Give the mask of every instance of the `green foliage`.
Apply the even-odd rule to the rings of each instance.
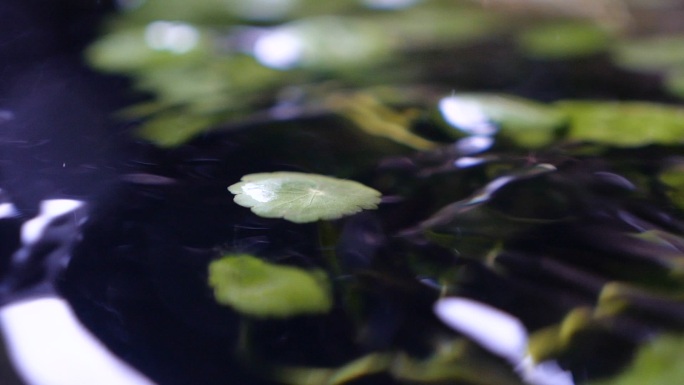
[[[381,194],[377,191],[354,181],[338,179],[321,175],[290,172],[276,172],[251,174],[244,176],[241,181],[229,187],[229,191],[236,195],[234,199],[236,203],[249,208],[257,215],[269,218],[282,218],[297,223],[314,222],[320,220],[330,220],[353,214],[366,209],[375,209],[380,201]]]
[[[440,45],[463,46],[479,40],[501,29],[506,23],[494,14],[476,8],[466,2],[427,2],[400,11],[388,13],[370,9],[354,2],[281,1],[202,0],[191,3],[175,0],[148,0],[131,6],[113,17],[108,24],[108,31],[87,50],[86,58],[91,65],[99,70],[132,76],[137,89],[153,94],[159,107],[157,111],[136,115],[147,119],[139,131],[142,137],[162,146],[176,146],[217,125],[217,121],[230,122],[264,109],[283,87],[330,87],[332,79],[339,88],[377,83],[394,76],[387,66],[411,57],[408,53]],[[155,123],[157,112],[166,110],[176,115],[179,111],[197,122],[181,136],[175,124],[170,127],[168,137],[158,128],[166,123],[166,117]],[[275,57],[261,54],[262,50],[270,54],[280,52]],[[318,99],[301,101],[316,104]]]
[[[419,150],[425,150],[436,147],[436,143],[430,141],[410,131],[411,122],[416,118],[416,110],[403,113],[395,111],[385,105],[371,94],[359,93],[355,95],[345,95],[330,98],[328,103],[332,109],[351,121],[361,130],[369,135],[387,138],[397,143]]]
[[[677,107],[645,102],[612,102],[590,101],[568,101],[558,103],[557,108],[566,113],[570,120],[568,139],[598,143],[620,147],[636,147],[654,144],[671,145],[681,144],[684,140],[684,109]]]
[[[158,114],[139,128],[139,132],[142,137],[156,142],[159,147],[172,147],[183,143],[201,131],[208,125],[217,122],[217,119],[207,115],[198,116],[182,111],[170,111]]]
[[[221,304],[229,306],[246,315],[259,318],[287,318],[301,315],[327,313],[331,309],[333,302],[330,285],[326,274],[321,270],[308,270],[300,268],[270,263],[251,255],[241,254],[234,255],[229,254],[209,264],[209,285],[213,287],[216,300]]]
[[[557,21],[552,23],[534,26],[523,31],[518,37],[518,43],[523,51],[530,56],[543,59],[560,60],[593,55],[608,49],[611,39],[609,34],[604,28],[592,23],[569,22]]]
[[[463,339],[450,341],[446,340],[441,342],[439,348],[433,355],[423,358],[414,357],[402,352],[372,353],[349,362],[337,368],[292,367],[284,366],[273,368],[271,376],[281,383],[295,385],[341,385],[382,373],[390,376],[401,384],[441,384],[496,385],[522,385],[523,383],[508,365],[478,349],[475,345]]]
[[[667,70],[664,76],[664,85],[668,92],[684,100],[684,65]]]
[[[454,126],[460,130],[468,132],[470,128],[468,124],[494,124],[500,132],[496,135],[503,137],[524,148],[537,148],[547,145],[557,137],[560,129],[566,121],[565,115],[549,106],[526,99],[509,95],[480,93],[474,94],[455,94],[442,100],[440,104],[441,112],[447,121],[446,132],[457,138],[462,137],[464,133],[453,130]],[[474,119],[470,118],[461,123],[460,117],[467,114],[478,118]]]
[[[638,39],[633,39],[625,40],[615,46],[613,53],[613,57],[617,64],[623,67],[635,70],[644,71],[655,71],[684,66],[684,36],[678,35],[669,35],[665,36],[657,36]]]
[[[194,26],[181,23],[176,23],[172,25],[185,27],[190,34],[189,39],[195,38],[196,42],[190,41],[179,52],[161,47],[157,49],[153,48],[146,39],[146,28],[142,27],[122,29],[105,35],[90,46],[86,52],[86,58],[91,64],[100,70],[115,73],[123,73],[152,74],[161,69],[195,65],[209,56],[208,39]],[[171,22],[168,27],[172,27]]]
[[[606,380],[592,382],[591,385],[640,385],[644,384],[655,385],[668,385],[680,383],[684,377],[684,366],[681,364],[684,359],[684,338],[680,336],[667,334],[658,337],[641,348],[635,361],[625,372],[614,378]]]
[[[320,263],[334,279],[340,316],[299,319],[327,332],[335,353],[328,356],[317,346],[299,349],[295,367],[282,352],[301,347],[296,330],[284,330],[289,339],[277,353],[255,328],[276,329],[287,323],[268,320],[329,313],[333,305],[331,282],[323,270],[286,266],[243,254],[229,254],[209,265],[209,280],[217,301],[245,315],[239,344],[244,354],[240,363],[281,384],[332,385],[379,379],[384,384],[445,384],[520,385],[525,374],[447,329],[429,311],[437,297],[468,294],[509,306],[506,311],[533,325],[529,350],[537,361],[558,359],[590,379],[604,373],[587,367],[622,360],[613,356],[635,341],[622,341],[634,329],[652,332],[680,326],[684,239],[676,207],[684,209],[684,180],[678,152],[684,140],[684,108],[662,104],[668,94],[651,103],[573,100],[550,103],[534,101],[585,96],[624,99],[642,96],[630,93],[630,70],[662,75],[667,93],[684,96],[684,56],[676,50],[682,38],[636,39],[604,24],[605,9],[558,1],[544,9],[561,7],[575,18],[538,21],[493,11],[501,2],[491,1],[491,9],[467,1],[425,0],[398,10],[376,10],[357,2],[281,1],[149,0],[113,16],[106,33],[88,49],[87,58],[96,69],[131,77],[136,90],[152,98],[123,112],[124,117],[142,121],[137,134],[161,147],[174,148],[211,129],[222,127],[215,135],[177,150],[164,148],[158,152],[172,159],[199,154],[208,146],[210,161],[252,172],[278,164],[328,175],[363,176],[388,195],[384,209],[337,222],[332,220],[377,208],[382,194],[357,182],[315,174],[280,172],[249,174],[228,188],[236,203],[265,218],[280,218],[296,223],[324,221],[303,250],[322,249]],[[257,43],[272,38],[265,52],[287,54],[271,62],[257,53]],[[224,228],[216,238],[219,247],[241,239]],[[275,243],[308,262],[317,259],[293,245]],[[246,216],[241,220],[258,221],[268,230],[283,223]],[[542,69],[530,74],[530,59],[546,60]],[[182,28],[168,36],[156,35],[155,28]],[[540,2],[518,1],[521,10],[533,10]],[[224,190],[222,197],[200,201],[230,205]],[[469,150],[467,137],[487,144]],[[534,95],[527,100],[504,92]],[[185,33],[180,45],[170,37]]]
[[[659,180],[668,187],[667,193],[673,203],[681,209],[684,209],[684,163],[679,162],[670,166],[661,172],[659,176]]]

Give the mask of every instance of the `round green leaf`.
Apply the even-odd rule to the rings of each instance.
[[[275,172],[251,174],[244,176],[241,181],[228,188],[231,193],[235,194],[234,201],[242,206],[250,208],[256,214],[262,217],[273,218],[282,218],[297,223],[305,223],[320,220],[330,220],[356,213],[365,209],[376,209],[382,195],[377,191],[355,181],[343,180],[320,175],[292,172]]]
[[[279,265],[267,262],[251,255],[241,254],[226,256],[209,264],[209,284],[214,290],[215,299],[221,304],[227,305],[244,314],[261,318],[283,318],[301,315],[326,313],[331,309],[333,302],[329,281],[325,273],[321,270],[308,270],[291,266]]]

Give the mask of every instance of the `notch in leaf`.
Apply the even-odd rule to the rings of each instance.
[[[250,208],[252,212],[262,217],[271,218],[282,218],[295,223],[301,223],[314,222],[320,220],[331,220],[356,213],[366,209],[376,209],[381,197],[381,193],[358,182],[347,180],[343,180],[322,175],[292,172],[275,172],[250,174],[242,177],[241,182],[232,185],[227,189],[235,195],[234,200],[239,205]]]

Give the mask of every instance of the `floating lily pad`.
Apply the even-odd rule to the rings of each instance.
[[[508,95],[492,94],[456,94],[443,98],[439,103],[439,108],[442,115],[451,128],[447,132],[459,139],[464,134],[470,135],[487,136],[496,135],[505,137],[521,147],[536,148],[546,145],[553,140],[566,121],[564,114],[549,106],[522,98]],[[457,133],[453,128],[459,129]]]
[[[325,273],[321,270],[308,270],[291,266],[279,265],[267,262],[251,255],[240,254],[238,255],[228,255],[211,263],[209,267],[209,284],[213,287],[216,300],[222,304],[230,306],[244,314],[261,318],[283,318],[301,315],[326,313],[331,309],[333,302],[331,293],[330,284]]]
[[[304,223],[322,220],[331,220],[359,212],[365,209],[375,209],[380,200],[381,193],[375,190],[355,181],[337,179],[321,175],[292,172],[275,172],[251,174],[244,176],[242,181],[228,187],[229,191],[236,195],[234,201],[242,206],[251,208],[254,213],[260,216],[270,218],[282,218],[297,223]]]
[[[569,139],[606,144],[621,147],[636,147],[653,144],[681,144],[684,140],[684,109],[676,107],[652,103],[640,102],[569,101],[557,103],[558,107],[568,115],[571,121],[568,135]]]
[[[524,52],[530,56],[543,59],[554,59],[558,60],[593,55],[605,50],[611,41],[610,36],[606,30],[595,24],[574,22],[544,24],[530,28],[521,33],[518,38],[518,43]]]

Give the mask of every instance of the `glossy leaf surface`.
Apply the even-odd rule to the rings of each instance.
[[[275,172],[251,174],[244,176],[241,181],[229,187],[229,191],[236,195],[234,201],[242,206],[250,208],[257,215],[268,218],[282,218],[297,223],[314,222],[320,220],[330,220],[353,214],[366,209],[376,209],[382,195],[377,191],[354,181],[338,179],[321,175],[290,172]]]

